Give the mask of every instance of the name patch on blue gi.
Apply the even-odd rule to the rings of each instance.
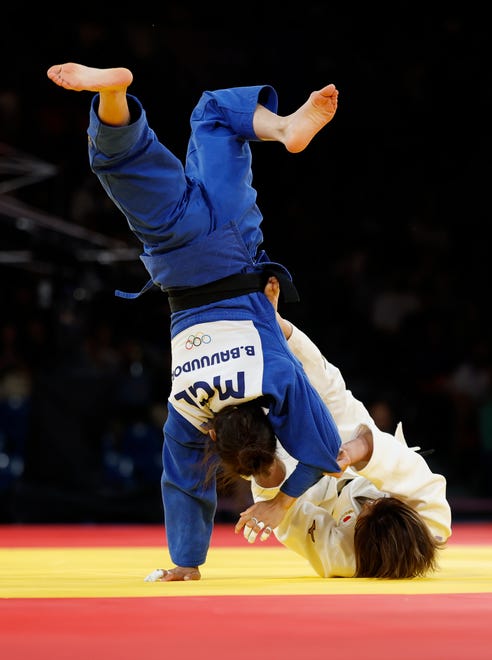
[[[194,426],[199,428],[217,412],[226,406],[243,402],[262,395],[263,369],[263,356],[260,337],[252,321],[219,321],[194,325],[174,337],[172,341],[172,386],[169,403]]]

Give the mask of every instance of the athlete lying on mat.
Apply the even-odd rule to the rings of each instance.
[[[345,471],[341,477],[325,476],[295,501],[280,524],[273,531],[279,541],[307,559],[319,576],[364,577],[401,579],[423,576],[437,568],[437,554],[451,534],[451,510],[446,498],[446,481],[443,476],[432,472],[423,457],[405,443],[400,423],[394,436],[380,430],[363,404],[348,391],[339,370],[325,359],[319,350],[305,334],[277,313],[279,323],[291,349],[302,363],[309,377],[328,407],[338,426],[343,442],[338,459],[341,467]],[[295,467],[297,461],[287,454],[275,438],[273,432],[264,436],[264,445],[246,443],[224,446],[219,438],[211,444],[230,473],[250,478],[253,497],[256,503],[274,498],[279,488]],[[252,517],[251,507],[242,513],[236,527],[252,544],[260,534],[260,540],[265,541],[271,532],[262,521]],[[278,301],[278,282],[272,277],[265,291],[276,308]]]

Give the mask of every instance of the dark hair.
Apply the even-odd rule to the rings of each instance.
[[[356,564],[355,577],[397,579],[423,577],[429,572],[435,571],[437,567],[437,550],[446,544],[434,538],[422,517],[406,503],[394,497],[383,497],[371,503],[356,522],[354,532],[354,545]]]
[[[236,405],[228,406],[216,414],[213,421],[213,426],[216,436],[216,441],[210,443],[213,450],[219,457],[224,471],[232,475],[250,476],[254,474],[260,475],[268,472],[275,458],[276,446],[276,437],[270,421],[263,409],[265,399],[261,398]]]

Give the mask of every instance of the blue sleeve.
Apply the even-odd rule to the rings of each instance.
[[[208,437],[193,427],[169,406],[168,417],[164,426],[163,469],[161,485],[168,547],[172,561],[178,566],[199,566],[205,563],[209,547],[217,503],[216,485],[215,476],[206,484],[207,467],[204,462],[204,449]]]
[[[324,473],[317,468],[312,467],[299,462],[295,469],[286,481],[282,485],[280,489],[283,492],[287,495],[297,498],[298,497],[316,483],[317,483]]]
[[[339,472],[337,458],[341,442],[341,437],[331,414],[319,395],[310,382],[300,363],[294,357],[291,373],[287,373],[285,364],[283,373],[275,373],[273,366],[265,365],[265,378],[271,382],[266,390],[273,395],[274,402],[270,408],[269,416],[278,439],[287,452],[299,461],[299,465],[281,487],[282,492],[296,498],[320,479],[324,472]]]

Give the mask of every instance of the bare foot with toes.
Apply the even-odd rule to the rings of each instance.
[[[284,144],[288,151],[292,153],[297,153],[305,149],[314,136],[328,123],[332,120],[337,110],[338,96],[338,91],[334,84],[330,84],[319,90],[311,93],[308,100],[297,110],[293,113],[285,118],[286,124]]]
[[[66,63],[64,64],[51,66],[47,72],[47,76],[56,84],[66,89],[77,91],[88,91],[92,92],[109,91],[113,90],[118,91],[125,90],[133,82],[133,76],[130,70],[123,68],[114,68],[102,69],[90,67],[74,63]]]

